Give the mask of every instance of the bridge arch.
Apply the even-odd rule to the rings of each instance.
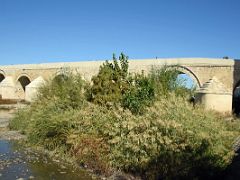
[[[26,86],[31,83],[31,81],[30,77],[26,74],[21,74],[17,79],[16,86],[16,90],[17,98],[20,99],[25,99],[25,96]]]
[[[0,72],[0,84],[5,78],[5,74],[1,69]]]
[[[167,66],[167,69],[173,69],[178,71],[180,75],[181,74],[185,74],[189,76],[194,82],[196,85],[196,87],[197,89],[201,87],[201,85],[200,81],[197,76],[196,76],[194,72],[193,72],[188,68],[183,66],[177,65],[170,65],[172,66]]]

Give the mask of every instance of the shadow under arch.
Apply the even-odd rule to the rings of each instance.
[[[20,75],[17,79],[16,86],[16,92],[18,99],[25,99],[25,96],[26,86],[31,83],[31,80],[28,75],[24,74]]]
[[[19,82],[21,86],[24,91],[25,91],[27,85],[31,83],[31,82],[30,78],[26,75],[22,75],[18,77],[17,82],[18,84]]]
[[[0,69],[0,82],[1,82],[5,79],[5,75],[4,71]]]
[[[0,84],[5,78],[4,73],[3,75],[0,71]]]
[[[189,76],[195,83],[197,89],[199,89],[201,86],[201,84],[197,76],[189,69],[183,66],[177,65],[170,65],[172,66],[167,66],[167,69],[173,69],[179,72],[179,74],[185,74]]]

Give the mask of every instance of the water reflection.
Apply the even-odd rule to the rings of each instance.
[[[78,170],[76,171],[70,166],[63,165],[59,162],[55,162],[49,159],[47,156],[35,153],[31,151],[27,150],[23,148],[16,142],[12,141],[0,140],[0,179],[9,180],[21,178],[28,179],[35,178],[33,179],[44,180],[50,179],[53,180],[68,180],[66,179],[73,180],[85,180],[92,179],[90,175],[83,171]]]

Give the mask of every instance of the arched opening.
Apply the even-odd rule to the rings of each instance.
[[[196,81],[189,75],[185,73],[179,71],[179,73],[177,77],[177,82],[178,80],[179,85],[187,89],[192,90],[197,88],[198,86]]]
[[[177,84],[176,93],[179,95],[184,96],[190,101],[188,102],[192,103],[194,107],[195,105],[195,92],[198,87],[199,89],[199,84],[198,86],[197,82],[193,77],[186,73],[180,72],[182,71],[177,71],[178,74],[176,80],[176,86]]]
[[[25,91],[26,86],[31,82],[29,78],[27,76],[23,76],[19,78],[18,81],[20,84],[23,90]]]
[[[182,86],[188,89],[193,89],[193,88],[197,89],[201,87],[201,85],[199,79],[197,77],[192,71],[185,67],[181,66],[180,66],[174,65],[176,66],[169,66],[168,69],[176,70],[178,74],[177,79],[178,83]]]
[[[195,74],[192,71],[185,67],[174,65],[176,66],[172,66],[168,67],[168,69],[173,70],[175,75],[174,75],[176,79],[175,86],[177,86],[176,91],[177,94],[183,96],[184,96],[190,101],[188,102],[192,103],[194,107],[196,102],[195,97],[195,91],[201,87],[200,81],[199,80]]]
[[[5,78],[5,76],[4,75],[0,73],[0,84]],[[2,99],[2,93],[0,88],[0,99]]]
[[[24,75],[20,77],[19,77],[16,84],[16,91],[18,99],[25,99],[25,94],[26,86],[31,83],[30,79],[26,76]]]
[[[235,87],[233,91],[232,107],[232,109],[233,113],[237,115],[238,116],[240,116],[240,80]]]
[[[5,76],[4,75],[0,73],[0,82],[2,82],[5,78]]]

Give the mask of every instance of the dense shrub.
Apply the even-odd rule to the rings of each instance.
[[[184,97],[188,98],[194,94],[194,89],[187,89],[184,85],[184,81],[179,80],[178,77],[179,73],[175,67],[171,68],[171,69],[166,66],[160,68],[152,67],[151,71],[147,74],[142,73],[140,74],[129,75],[128,80],[129,84],[129,88],[124,93],[122,96],[122,104],[121,104],[124,108],[128,108],[132,113],[137,114],[144,114],[145,108],[152,104],[155,101],[162,98],[166,98],[173,93],[178,96]]]
[[[122,53],[119,57],[120,65],[117,60],[114,54],[113,57],[113,62],[106,61],[100,68],[98,74],[92,78],[92,80],[93,84],[89,90],[88,97],[88,99],[92,102],[99,104],[104,105],[108,103],[113,103],[115,104],[120,102],[122,97],[122,95],[129,87],[129,85],[127,81],[128,69],[128,57]]]
[[[131,112],[119,109],[114,109],[110,110],[104,107],[88,103],[77,110],[66,110],[61,114],[51,111],[45,107],[39,106],[39,111],[29,110],[28,115],[24,110],[10,123],[14,123],[20,117],[26,127],[20,127],[26,130],[30,142],[34,144],[41,145],[50,150],[61,148],[64,152],[69,153],[76,158],[78,162],[93,168],[99,172],[106,172],[114,168],[129,172],[137,173],[149,178],[153,178],[158,176],[166,178],[187,177],[192,177],[210,176],[223,169],[230,163],[233,153],[231,146],[234,139],[239,133],[235,128],[231,122],[227,122],[219,116],[211,112],[206,112],[199,107],[194,109],[181,97],[172,95],[167,98],[160,99],[147,109],[147,113],[141,115],[133,115]]]
[[[87,84],[82,78],[79,73],[74,75],[71,71],[67,69],[63,69],[54,79],[46,84],[41,88],[39,90],[38,101],[37,99],[36,103],[47,103],[50,101],[55,104],[54,105],[56,109],[62,110],[70,108],[76,109],[82,106],[85,100],[84,94],[83,92],[87,85]]]
[[[140,75],[127,76],[127,65],[118,66],[116,60],[114,64],[106,63],[97,75],[92,87],[87,87],[94,96],[89,95],[89,91],[85,92],[86,86],[79,75],[68,74],[67,76],[61,76],[48,83],[41,89],[37,100],[28,107],[18,112],[10,124],[11,128],[20,130],[26,134],[30,143],[42,146],[50,150],[60,151],[74,157],[78,163],[83,164],[99,172],[107,174],[114,170],[120,170],[137,174],[149,179],[164,178],[173,179],[182,177],[187,178],[211,177],[229,164],[234,154],[231,147],[233,141],[239,134],[239,123],[226,121],[219,115],[213,112],[203,110],[201,107],[193,107],[177,89],[181,87],[176,80],[175,72],[164,69],[152,71],[149,75],[140,74]],[[104,103],[111,102],[116,104],[110,108],[100,103],[103,99]],[[146,113],[139,113],[144,109]],[[107,91],[104,95],[103,88]],[[124,56],[121,57],[127,62]],[[126,89],[121,85],[126,85]],[[83,95],[88,94],[87,98]]]
[[[136,74],[132,77],[129,77],[129,79],[130,85],[128,90],[123,94],[122,101],[122,107],[127,108],[133,113],[136,114],[142,114],[144,111],[145,107],[150,105],[154,100],[154,96],[155,94],[154,90],[155,90],[152,82],[150,78],[142,73],[143,74]]]
[[[154,85],[154,90],[155,88],[156,94],[157,94],[161,96],[164,95],[164,96],[168,94],[172,91],[176,90],[180,85],[177,80],[178,73],[174,68],[172,69],[168,69],[167,66],[165,66],[161,68],[152,67],[151,71],[150,72],[149,76]]]
[[[240,132],[227,129],[231,123],[225,122],[222,118],[217,116],[210,112],[206,113],[200,108],[193,109],[183,98],[171,94],[167,99],[163,98],[154,103],[143,116],[132,116],[129,114],[121,113],[122,120],[118,121],[108,128],[110,137],[113,137],[109,142],[111,145],[111,162],[116,166],[127,171],[138,172],[155,177],[157,176],[170,178],[183,177],[192,177],[210,176],[225,167],[230,161],[233,154],[231,147],[233,140]]]
[[[148,74],[144,74],[144,71],[140,74],[129,74],[128,69],[128,57],[121,53],[119,59],[119,63],[114,54],[113,57],[113,62],[106,61],[100,68],[98,74],[92,78],[93,85],[89,89],[87,92],[87,99],[91,102],[105,106],[120,104],[124,108],[129,109],[132,113],[137,114],[143,114],[145,108],[151,104],[157,98],[162,96],[166,96],[173,91],[177,94],[183,96],[190,94],[189,92],[177,78],[179,73],[176,69],[172,68],[170,70],[167,66],[160,68],[152,67],[152,70]]]
[[[66,110],[78,109],[84,105],[86,101],[84,94],[84,90],[87,86],[87,83],[83,81],[81,76],[78,74],[75,75],[66,69],[64,69],[59,76],[48,82],[44,84],[44,86],[39,88],[39,93],[36,100],[32,103],[30,107],[19,111],[13,121],[11,122],[10,127],[16,129],[21,129],[24,134],[28,129],[26,128],[33,128],[26,125],[29,123],[32,127],[34,122],[42,122],[40,121],[46,122],[45,127],[51,127],[55,126],[47,123],[52,123],[51,118],[55,117],[53,116],[63,115]],[[43,129],[44,131],[44,126]]]
[[[161,96],[167,96],[173,92],[175,93],[175,95],[184,97],[187,96],[191,95],[195,89],[194,87],[191,89],[186,88],[184,84],[185,84],[184,80],[178,79],[178,76],[180,73],[175,66],[170,68],[166,66],[160,67],[162,68],[152,67],[152,68],[148,76],[149,79],[151,79],[152,83],[153,84],[156,97],[156,99],[161,98],[163,97]]]

